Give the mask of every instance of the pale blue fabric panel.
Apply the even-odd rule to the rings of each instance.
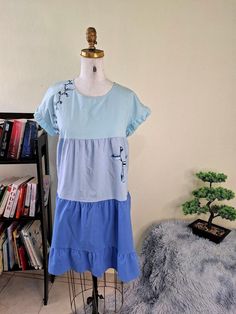
[[[59,139],[57,149],[57,163],[58,185],[57,189],[59,197],[64,199],[78,201],[88,201],[92,202],[109,199],[116,199],[121,201],[127,199],[128,177],[128,163],[129,155],[127,137],[115,137],[113,138],[89,139]]]
[[[60,138],[76,138],[87,139],[113,137],[121,137],[130,136],[147,117],[151,112],[150,108],[144,105],[140,100],[134,91],[115,82],[111,92],[107,95],[95,97],[85,96],[79,94],[71,80],[57,82],[46,91],[41,103],[36,109],[34,116],[35,120],[52,136],[59,134]]]
[[[42,128],[44,128],[47,133],[51,136],[55,136],[59,134],[59,131],[57,123],[57,113],[55,109],[55,95],[60,89],[64,81],[61,81],[48,88],[44,94],[40,104],[36,107],[36,109],[34,113],[34,118]]]
[[[126,135],[127,137],[133,134],[136,129],[144,122],[151,113],[151,109],[147,106],[143,104],[139,98],[136,93],[133,92],[132,95],[132,99],[130,103],[130,107],[129,112],[130,112],[128,124],[127,123]]]

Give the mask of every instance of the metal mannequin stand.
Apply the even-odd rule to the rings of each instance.
[[[104,272],[103,276],[98,278],[94,276],[89,272],[83,273],[78,273],[72,270],[67,272],[68,285],[71,309],[73,314],[107,314],[120,313],[124,301],[124,297],[123,282],[118,280],[116,270],[114,270],[114,274],[109,274],[110,278],[109,280],[107,279],[108,275]]]

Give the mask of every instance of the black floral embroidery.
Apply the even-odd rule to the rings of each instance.
[[[58,110],[58,104],[62,104],[62,97],[64,94],[67,98],[69,96],[68,91],[73,89],[68,87],[69,85],[73,85],[73,81],[72,80],[68,80],[66,84],[65,82],[62,92],[61,89],[58,93],[58,99],[56,103],[55,102],[56,110]]]
[[[127,164],[127,157],[128,157],[126,153],[124,156],[124,149],[121,145],[120,147],[120,153],[119,155],[113,154],[110,156],[113,157],[115,159],[120,160],[121,162],[122,167],[121,172],[121,181],[124,182],[125,182],[125,178],[124,174],[125,170],[124,166],[128,165]]]
[[[57,118],[55,114],[55,113],[52,114],[53,120],[52,119],[53,127],[53,128],[57,134],[59,134],[59,130],[57,122]]]
[[[53,126],[56,133],[59,134],[59,129],[57,121],[57,117],[55,111],[59,109],[58,106],[60,104],[62,104],[62,97],[64,94],[67,98],[69,96],[68,91],[73,89],[68,87],[68,86],[73,85],[73,81],[71,80],[67,80],[67,81],[64,85],[62,90],[58,91],[57,96],[58,96],[58,100],[54,103],[54,109],[55,109],[52,116],[53,118]]]

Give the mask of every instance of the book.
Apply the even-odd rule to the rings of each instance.
[[[28,241],[33,255],[35,260],[36,265],[38,269],[42,269],[43,265],[43,256],[41,252],[42,248],[42,240],[41,224],[39,220],[37,221],[33,221],[25,231],[25,232],[24,236],[28,238]]]
[[[47,206],[48,202],[49,193],[50,189],[51,178],[50,175],[45,175],[43,176],[44,186],[44,205]]]
[[[26,237],[25,239],[22,229],[23,231],[23,227],[20,231],[20,237],[25,249],[27,255],[30,268],[33,268],[34,266],[30,251],[28,245],[27,241],[26,243]]]
[[[10,141],[11,133],[12,133],[13,121],[9,120],[5,120],[4,123],[3,128],[2,135],[0,139],[0,157],[1,159],[5,159],[7,156]]]
[[[15,235],[16,244],[18,252],[20,262],[19,264],[19,268],[21,268],[23,270],[29,269],[31,265],[30,262],[24,243],[22,240],[20,233],[22,226],[22,224],[18,229],[17,227],[16,237]]]
[[[30,217],[34,217],[35,216],[36,206],[37,189],[37,186],[38,182],[37,178],[33,177],[35,178],[33,178],[27,183],[30,184],[31,184],[31,193],[30,202],[29,215]]]
[[[23,216],[28,216],[29,214],[30,203],[31,193],[31,186],[30,182],[27,182],[26,191],[25,201],[24,205]]]
[[[19,219],[23,214],[24,208],[24,204],[26,195],[27,183],[24,183],[20,186],[19,191],[19,197],[16,210],[16,218]]]
[[[6,239],[6,236],[5,229],[2,230],[2,227],[1,227],[0,240],[0,275],[3,271],[4,270],[3,251],[3,244]],[[0,225],[3,226],[4,224],[3,222],[2,225]]]
[[[19,268],[21,268],[21,264],[18,250],[17,243],[17,238],[19,230],[21,227],[21,226],[19,223],[15,229],[14,231],[13,229],[13,244],[15,256],[15,261],[16,259]]]
[[[11,176],[13,177],[6,178],[1,181],[1,186],[5,187],[4,190],[4,192],[0,202],[0,215],[1,217],[5,209],[8,200],[9,194],[10,196],[11,187],[9,187],[12,183],[18,179],[20,178],[18,177],[17,177]]]
[[[2,246],[3,256],[3,271],[8,271],[8,241],[7,236],[3,242]]]
[[[12,217],[13,217],[14,211],[15,211],[16,203],[14,203],[15,197],[17,197],[17,191],[20,185],[25,182],[29,180],[33,177],[28,175],[24,177],[22,177],[13,182],[9,187],[10,194],[7,202],[6,207],[4,211],[3,216],[7,218]]]
[[[23,239],[27,253],[31,263],[31,266],[35,268],[35,269],[39,269],[38,268],[32,249],[32,247],[29,241],[27,230],[32,222],[30,222],[26,224],[21,230],[22,239]]]
[[[25,127],[24,135],[23,138],[21,154],[21,158],[33,158],[35,154],[35,140],[38,136],[38,129],[36,121],[28,120],[27,121]]]
[[[7,228],[8,245],[9,253],[9,268],[12,269],[16,262],[15,257],[14,251],[13,236],[13,232],[17,226],[18,222],[15,221],[11,223]]]
[[[23,245],[21,245],[18,250],[19,250],[19,254],[21,266],[21,268],[23,271],[28,269],[29,264],[28,266],[28,264],[26,255],[27,255],[25,248]]]
[[[26,119],[14,119],[12,129],[9,146],[7,154],[7,158],[15,159],[19,159],[19,155],[20,153],[23,136],[24,131],[26,122],[24,120]]]

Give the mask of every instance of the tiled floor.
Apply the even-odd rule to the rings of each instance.
[[[42,271],[34,271],[32,272],[28,271],[26,272],[5,272],[0,275],[0,313],[3,314],[51,314],[71,314],[70,301],[68,287],[68,283],[66,274],[56,277],[54,283],[49,282],[49,297],[46,307],[43,303],[43,283],[44,285]],[[80,285],[78,275],[76,279],[76,288],[79,292]],[[90,280],[86,280],[86,286],[88,287],[93,282]],[[82,302],[82,296],[80,298]]]

